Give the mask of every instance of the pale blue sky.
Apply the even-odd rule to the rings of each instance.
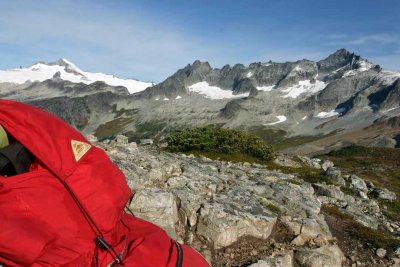
[[[96,72],[104,72],[125,78],[130,77],[142,80],[159,82],[171,75],[178,69],[195,60],[209,61],[212,66],[221,67],[226,64],[244,63],[273,60],[279,62],[296,60],[305,58],[315,60],[324,58],[340,48],[346,48],[389,70],[400,70],[400,26],[399,20],[400,0],[324,0],[278,0],[238,1],[234,0],[138,1],[70,1],[66,0],[50,1],[37,1],[1,0],[0,5],[0,69],[28,66],[39,60],[47,62],[56,60],[63,57],[73,62],[81,69]]]

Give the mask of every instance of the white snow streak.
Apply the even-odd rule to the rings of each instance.
[[[396,109],[399,109],[400,107],[395,107],[393,108],[388,109],[380,112],[385,113],[386,113]]]
[[[177,100],[182,98],[182,97],[178,95],[175,99]]]
[[[278,115],[280,116],[276,116],[278,120],[277,122],[263,124],[267,126],[268,125],[273,125],[281,123],[287,120],[287,117],[283,115]]]
[[[276,85],[273,85],[269,86],[260,86],[256,87],[257,90],[262,91],[267,91],[267,92],[272,90],[274,89]]]
[[[200,82],[189,86],[189,90],[196,93],[200,94],[208,98],[213,99],[239,98],[246,97],[250,94],[246,93],[237,95],[233,95],[233,92],[229,90],[224,90],[216,86],[211,86],[206,82]]]
[[[327,118],[335,116],[340,115],[340,113],[342,113],[346,111],[346,109],[344,108],[339,108],[341,109],[332,110],[328,112],[321,112],[316,115],[316,117],[321,118]]]
[[[311,83],[311,81],[309,80],[303,80],[305,81],[300,81],[297,85],[289,87],[280,91],[286,94],[282,97],[286,98],[289,97],[293,98],[297,98],[299,96],[304,93],[311,94],[313,94],[322,90],[327,86],[324,82],[316,80],[315,83]]]

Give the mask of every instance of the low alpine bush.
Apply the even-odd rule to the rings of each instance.
[[[262,139],[252,134],[250,134],[237,130],[226,128],[202,127],[197,128],[192,128],[176,131],[166,138],[168,145],[166,149],[171,152],[210,152],[222,154],[244,154],[262,161],[269,161],[273,159],[275,155],[272,147],[264,142]]]

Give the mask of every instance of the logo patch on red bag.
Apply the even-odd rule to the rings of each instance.
[[[75,159],[77,162],[88,152],[91,147],[91,145],[90,144],[75,140],[71,140],[71,144]]]

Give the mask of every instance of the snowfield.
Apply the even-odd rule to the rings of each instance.
[[[281,90],[285,95],[282,97],[286,98],[290,97],[291,98],[296,98],[302,94],[307,94],[309,95],[314,94],[322,90],[328,85],[321,81],[317,80],[313,83],[312,84],[310,80],[303,80],[305,81],[300,81],[297,85],[286,88]]]
[[[66,59],[62,59],[56,62],[48,64],[42,63],[37,63],[27,68],[20,68],[8,70],[0,70],[0,83],[5,83],[22,84],[26,82],[36,82],[34,81],[42,82],[53,77],[58,71],[61,79],[76,83],[80,83],[89,84],[97,81],[101,81],[111,86],[125,86],[131,94],[142,91],[148,87],[152,86],[153,84],[148,82],[144,82],[132,79],[123,79],[115,77],[116,76],[102,73],[94,73],[83,71],[74,64]]]
[[[344,108],[339,108],[341,109],[332,110],[328,112],[321,112],[316,115],[316,117],[321,118],[327,118],[339,115],[347,110]]]
[[[232,91],[228,90],[224,90],[216,86],[211,86],[206,82],[200,82],[189,86],[189,91],[197,93],[211,99],[220,99],[233,98],[237,98],[248,97],[249,93],[240,94],[238,95],[234,95]]]

